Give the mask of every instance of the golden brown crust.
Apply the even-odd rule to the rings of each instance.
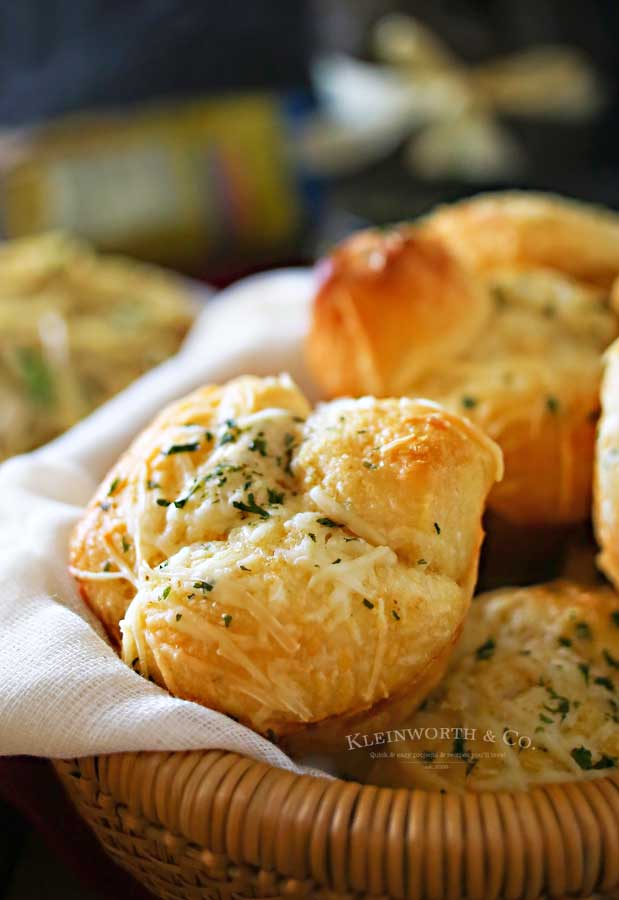
[[[598,566],[619,590],[619,341],[615,341],[605,355],[605,369],[601,393],[602,411],[599,422],[595,458],[594,495],[593,515],[596,537],[601,551],[598,557]]]
[[[319,268],[320,285],[316,295],[307,343],[308,360],[327,396],[372,394],[378,396],[403,394],[414,380],[434,368],[437,359],[450,358],[471,345],[492,309],[488,294],[476,279],[472,279],[440,242],[409,226],[404,225],[385,231],[362,231],[343,242]]]
[[[508,265],[536,266],[553,268],[603,288],[609,288],[619,272],[619,216],[609,210],[550,194],[514,191],[484,194],[438,209],[425,220],[426,227],[472,268],[477,271]]]
[[[391,243],[388,234],[368,233],[369,247],[384,246],[380,277],[368,269],[367,258],[374,252],[352,253],[357,242],[364,248],[363,235],[347,242],[333,255],[331,273],[321,284],[314,303],[313,322],[308,344],[308,360],[315,378],[326,393],[361,394],[371,382],[387,393],[404,393],[432,398],[454,412],[468,416],[502,446],[507,476],[493,491],[488,505],[504,519],[524,525],[571,524],[589,518],[594,435],[599,405],[600,356],[617,332],[617,319],[608,308],[606,293],[552,269],[518,266],[495,268],[477,276],[450,265],[434,266],[431,283],[418,257],[416,232],[412,244],[402,239],[399,227]],[[483,304],[475,306],[474,298],[492,298],[490,311],[481,312]],[[431,330],[432,299],[437,302],[436,333]],[[424,314],[424,328],[416,327],[419,308]],[[474,320],[472,329],[462,328],[462,317]]]
[[[273,732],[296,750],[341,743],[349,726],[411,712],[442,671],[467,610],[476,575],[484,500],[501,467],[500,453],[493,443],[467,421],[425,401],[364,399],[331,403],[311,414],[304,398],[287,377],[260,379],[246,377],[222,387],[209,386],[168,407],[136,441],[106,478],[72,540],[71,565],[88,601],[121,643],[124,660],[175,694],[225,712],[267,735]]]

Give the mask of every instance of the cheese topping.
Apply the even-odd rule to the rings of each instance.
[[[336,419],[324,418],[324,407],[313,413],[288,378],[240,379],[223,388],[204,388],[169,409],[135,443],[98,494],[96,559],[104,561],[100,571],[88,570],[76,554],[75,577],[99,592],[117,578],[123,592],[97,595],[103,607],[109,597],[122,611],[122,658],[137,671],[177,694],[229,712],[264,732],[298,722],[312,722],[370,707],[415,681],[452,642],[469,602],[479,543],[480,518],[485,494],[500,471],[500,455],[490,441],[468,423],[446,414],[434,404],[370,399],[334,406]],[[445,465],[471,498],[464,513],[440,475],[441,493],[427,477],[427,467]],[[416,432],[416,443],[368,458],[375,446]]]
[[[382,783],[487,790],[521,790],[535,784],[596,777],[619,767],[619,599],[606,587],[588,590],[565,582],[529,588],[505,589],[476,599],[445,679],[408,724],[418,740],[403,740],[391,745],[396,762],[378,761],[368,778]],[[445,739],[431,740],[442,727],[449,730]]]

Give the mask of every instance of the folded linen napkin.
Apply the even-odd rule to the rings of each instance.
[[[218,748],[234,751],[295,771],[302,771],[279,748],[222,714],[176,698],[132,672],[119,658],[103,637],[102,629],[83,603],[67,570],[67,546],[70,532],[103,475],[133,437],[163,405],[205,382],[222,381],[244,373],[263,375],[289,371],[311,398],[313,388],[303,367],[301,347],[306,328],[312,277],[308,270],[285,270],[248,278],[209,301],[178,355],[156,368],[54,442],[37,451],[6,461],[0,471],[0,755],[24,754],[60,758],[122,751]]]

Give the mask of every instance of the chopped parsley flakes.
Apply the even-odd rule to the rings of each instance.
[[[240,428],[238,427],[233,419],[229,419],[225,422],[227,429],[222,435],[219,441],[219,446],[222,446],[228,443],[234,443],[237,441],[240,434]]]
[[[619,669],[619,659],[613,656],[608,649],[603,649],[603,655],[606,662],[610,667],[615,669]]]
[[[496,648],[496,644],[494,639],[490,637],[481,645],[476,649],[475,654],[477,660],[487,660],[492,657]]]
[[[209,592],[213,590],[214,585],[206,581],[197,581],[193,583],[193,587],[201,590],[205,592]]]
[[[579,639],[588,640],[592,640],[592,633],[591,628],[587,622],[582,621],[575,624],[575,634]]]
[[[584,680],[587,685],[589,684],[589,678],[590,668],[589,664],[583,662],[579,662],[578,667],[583,676]]]
[[[477,399],[469,395],[464,395],[461,399],[462,406],[467,409],[471,409],[477,406]]]
[[[108,491],[108,496],[112,496],[115,492],[120,483],[120,478],[117,477],[112,481]]]
[[[270,505],[279,505],[283,504],[285,495],[281,492],[275,490],[269,487],[267,490],[268,497],[268,501]]]
[[[586,770],[599,770],[617,767],[617,759],[604,754],[601,755],[598,761],[594,764],[592,760],[592,751],[582,745],[571,750],[571,756],[581,769]]]
[[[257,437],[252,440],[249,445],[249,449],[250,451],[259,453],[263,458],[267,456],[266,442],[263,436],[263,432],[260,432]]]
[[[265,519],[270,517],[270,513],[265,509],[257,504],[253,493],[248,493],[248,503],[240,501],[233,501],[233,507],[243,512],[255,514]]]
[[[199,440],[197,441],[188,443],[171,445],[170,447],[162,451],[162,455],[168,456],[180,453],[189,452],[194,452],[198,450],[200,446]]]

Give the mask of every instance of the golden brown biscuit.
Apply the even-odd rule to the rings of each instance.
[[[509,588],[480,596],[475,600],[444,680],[409,721],[371,745],[374,735],[355,741],[355,745],[367,743],[370,749],[356,749],[348,756],[369,756],[370,767],[365,777],[372,783],[400,787],[420,786],[432,789],[521,790],[537,784],[593,778],[606,775],[619,766],[619,597],[608,587],[590,587],[559,581],[527,588]],[[378,759],[377,752],[388,754]]]
[[[424,223],[429,232],[445,242],[446,246],[473,269],[479,271],[507,265],[553,268],[586,282],[608,289],[619,273],[619,216],[609,210],[551,194],[512,191],[482,194],[455,204],[441,207],[427,218]]]
[[[600,417],[596,447],[593,514],[596,538],[601,550],[597,562],[603,572],[619,589],[619,341],[615,341],[605,355],[605,369],[601,393],[602,412]]]
[[[175,694],[225,712],[294,749],[341,744],[343,734],[360,722],[384,723],[414,708],[442,673],[468,607],[476,575],[484,500],[502,465],[498,448],[469,422],[425,401],[364,399],[331,403],[311,413],[303,396],[286,376],[275,378],[240,378],[222,387],[206,387],[167,408],[137,440],[104,481],[73,537],[70,562],[85,598],[121,646],[125,661]]]
[[[426,256],[420,256],[417,232],[396,228],[393,239],[388,232],[371,232],[365,237],[372,251],[357,253],[356,246],[365,246],[361,237],[355,236],[334,253],[332,266],[323,279],[316,296],[307,348],[309,364],[316,380],[329,396],[348,393],[359,395],[369,390],[428,397],[472,419],[502,446],[507,476],[493,491],[488,506],[503,518],[517,524],[571,524],[589,517],[594,433],[599,403],[600,355],[617,333],[617,319],[607,307],[605,292],[551,269],[515,267],[493,269],[480,277],[447,262],[448,256],[431,243],[433,259],[441,261],[429,277]],[[432,303],[439,309],[432,332]]]

